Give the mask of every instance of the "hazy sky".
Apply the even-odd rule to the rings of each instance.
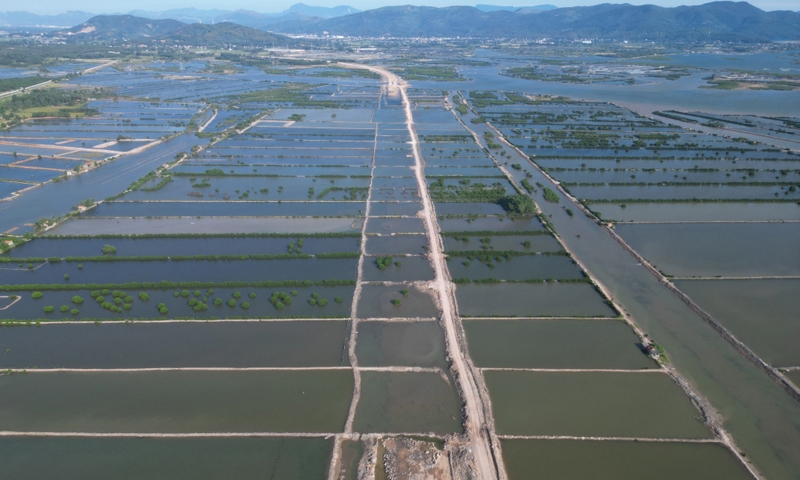
[[[43,14],[53,14],[62,13],[67,10],[79,10],[95,13],[124,13],[134,9],[158,11],[174,8],[194,7],[201,9],[222,9],[226,10],[245,9],[261,12],[279,12],[302,0],[110,0],[34,0],[27,2],[8,2],[0,0],[0,11],[26,11]],[[640,1],[607,0],[603,1],[587,0],[552,0],[521,2],[515,2],[499,0],[478,0],[471,2],[452,0],[401,0],[397,1],[385,0],[304,0],[305,4],[324,6],[348,5],[362,10],[389,5],[402,5],[407,4],[437,6],[488,4],[523,6],[548,3],[561,7],[589,5],[603,3],[655,4],[662,6],[694,5],[707,3],[707,0],[670,0]],[[750,0],[750,3],[764,10],[800,10],[800,2],[796,0]]]

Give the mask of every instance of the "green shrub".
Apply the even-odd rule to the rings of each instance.
[[[101,295],[95,297],[96,302],[102,304],[105,300],[105,298]]]
[[[69,280],[70,276],[68,274],[64,274],[63,277],[65,281],[68,280]]]
[[[318,293],[314,293],[310,296],[314,299],[315,299],[319,298],[319,294]]]
[[[43,309],[45,313],[51,313],[56,310],[54,306],[45,306]]]
[[[166,305],[163,303],[159,303],[157,306],[157,307],[159,310],[163,308],[166,308]]]
[[[110,294],[110,290],[108,289],[103,289],[101,292],[102,295],[108,295]]]
[[[72,316],[77,315],[79,314],[79,310],[77,309],[72,309],[70,312]]]
[[[315,306],[317,302],[316,299],[312,298],[310,299],[309,299],[308,303],[313,306],[314,304]]]
[[[256,293],[252,292],[248,295],[250,297],[248,298],[255,299],[256,297]]]
[[[404,289],[399,292],[404,296],[408,296],[409,295],[409,291],[408,289]]]
[[[295,290],[294,290],[291,292],[291,296],[297,296],[298,294],[299,293]]]
[[[250,304],[248,302],[244,302],[241,304],[241,308],[244,309],[248,309],[250,308]]]
[[[327,299],[321,299],[316,303],[320,306],[324,306],[327,305],[328,301]]]
[[[145,292],[141,292],[138,296],[141,301],[145,301],[149,300],[149,295]]]
[[[125,303],[123,307],[125,311],[126,310],[131,310],[132,308],[132,304],[128,303]]]
[[[395,299],[391,300],[391,303],[396,306],[400,306],[402,302],[401,301],[400,299]]]
[[[197,300],[193,299],[192,299],[188,301],[188,305],[193,307],[198,304]]]
[[[227,304],[230,307],[235,307],[236,305],[236,301],[232,299],[228,301]]]
[[[343,298],[341,297],[336,297],[335,300],[336,303],[341,303],[339,304],[343,303]]]
[[[115,305],[121,305],[123,303],[123,299],[118,297],[116,299],[115,297],[113,301]]]
[[[282,302],[278,301],[279,302],[276,302],[274,306],[275,306],[276,309],[281,310],[284,308],[284,304]]]
[[[180,296],[180,292],[176,291],[173,294],[174,297],[176,298]]]
[[[70,310],[69,306],[65,305],[62,305],[59,309],[60,312],[62,313],[66,313]]]
[[[236,299],[240,298],[241,297],[241,293],[237,291],[233,293],[233,297]]]
[[[181,297],[186,298],[188,298],[190,296],[190,292],[187,290],[182,290],[181,293]]]
[[[223,303],[223,302],[220,298],[216,298],[213,302],[213,305],[217,306],[221,306]]]
[[[133,297],[129,296],[126,295],[124,298],[124,302],[127,303],[132,303],[133,299]]]
[[[168,312],[168,310],[166,306],[158,309],[161,314],[167,314]]]
[[[202,292],[199,290],[195,290],[194,293],[193,293],[195,297],[198,297],[202,295]]]
[[[33,292],[31,296],[32,299],[39,299],[43,297],[43,293],[38,291],[34,292]]]
[[[82,304],[84,301],[85,300],[81,297],[77,295],[76,295],[71,298],[71,302],[78,305]]]

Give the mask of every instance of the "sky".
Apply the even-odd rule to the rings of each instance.
[[[93,13],[124,13],[136,9],[154,11],[161,11],[174,8],[222,9],[227,10],[245,9],[266,13],[272,13],[284,10],[300,0],[67,0],[31,0],[27,2],[13,2],[2,0],[0,4],[0,11],[25,11],[41,14],[55,14],[78,10]],[[331,7],[344,4],[363,10],[390,5],[403,5],[407,4],[436,6],[488,4],[526,6],[548,3],[560,7],[581,6],[608,3],[654,4],[666,7],[707,3],[708,0],[651,0],[647,1],[627,0],[550,0],[523,2],[523,3],[500,0],[476,0],[472,3],[466,1],[450,0],[351,0],[304,0],[306,4]],[[764,10],[800,10],[800,2],[796,0],[750,0],[751,4]]]

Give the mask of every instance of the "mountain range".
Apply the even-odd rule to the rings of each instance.
[[[112,43],[134,41],[162,40],[171,44],[196,45],[216,45],[233,44],[243,46],[257,46],[286,45],[294,42],[288,37],[228,22],[209,24],[194,23],[190,24],[170,19],[155,20],[128,15],[102,15],[96,16],[81,24],[72,28],[55,32],[54,35],[63,37],[73,42],[105,42]]]
[[[464,37],[588,39],[689,42],[726,41],[760,42],[800,40],[800,14],[789,11],[765,12],[745,2],[718,1],[697,6],[666,8],[652,5],[604,4],[586,7],[554,8],[544,5],[536,7],[497,7],[482,5],[475,7],[456,6],[439,8],[414,6],[387,7],[341,15],[348,7],[325,9],[298,4],[276,17],[244,11],[230,12],[222,23],[193,23],[170,19],[151,19],[128,15],[110,15],[94,17],[75,27],[57,32],[73,41],[115,41],[142,38],[156,38],[184,44],[192,43],[204,45],[223,43],[245,45],[287,44],[291,40],[280,34],[306,34],[365,37]],[[182,10],[183,19],[191,20],[193,13],[204,12],[220,16],[220,11]],[[311,14],[315,12],[330,16],[326,18]]]
[[[458,6],[441,8],[410,6],[385,7],[330,19],[308,20],[299,24],[286,21],[271,25],[270,30],[283,33],[301,33],[372,37],[388,36],[397,37],[499,37],[554,38],[673,41],[759,41],[800,40],[800,14],[788,11],[765,12],[745,2],[720,1],[697,6],[686,6],[667,8],[650,5],[610,4],[542,10],[529,9],[482,11],[473,7]]]

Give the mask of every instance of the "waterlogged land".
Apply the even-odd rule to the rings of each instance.
[[[0,256],[0,369],[0,428],[9,476],[79,476],[83,478],[402,478],[433,451],[455,478],[632,478],[645,472],[655,478],[796,478],[798,406],[780,380],[798,381],[792,295],[798,265],[794,245],[800,158],[786,146],[798,129],[791,119],[671,110],[648,118],[618,105],[557,96],[630,98],[633,87],[655,88],[627,70],[606,74],[567,68],[582,81],[568,86],[551,66],[532,68],[542,59],[480,50],[476,64],[423,65],[398,56],[392,69],[302,59],[135,63],[71,79],[71,85],[115,92],[87,105],[80,120],[26,122],[0,135],[0,177],[2,249]],[[698,74],[693,67],[672,80],[648,69],[643,76],[683,85]],[[721,93],[700,93],[705,108]],[[769,131],[784,144],[759,141]]]

